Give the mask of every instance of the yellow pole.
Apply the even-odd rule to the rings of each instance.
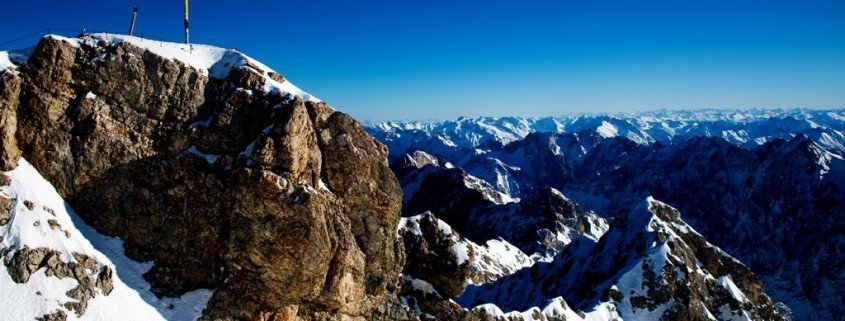
[[[186,44],[190,44],[189,39],[189,9],[188,0],[184,0],[184,20],[185,38],[185,42]]]

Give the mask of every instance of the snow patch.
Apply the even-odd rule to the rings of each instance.
[[[186,151],[192,154],[200,157],[204,159],[210,164],[214,164],[221,155],[210,154],[204,153],[200,151],[195,147],[197,146],[192,146]]]
[[[597,127],[596,132],[601,136],[605,138],[609,138],[616,137],[618,134],[618,130],[615,126],[610,123],[606,121],[602,121],[601,126]]]

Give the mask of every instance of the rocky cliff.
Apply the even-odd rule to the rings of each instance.
[[[353,118],[300,91],[277,73],[236,51],[203,46],[185,47],[130,37],[98,34],[71,39],[47,35],[37,44],[26,62],[0,72],[0,165],[5,171],[17,167],[22,156],[46,178],[86,222],[104,234],[120,237],[131,260],[155,262],[145,277],[155,295],[173,297],[201,288],[215,290],[203,313],[203,320],[278,320],[397,319],[404,311],[395,304],[403,258],[395,230],[399,220],[402,192],[386,161],[387,149],[368,135]]]

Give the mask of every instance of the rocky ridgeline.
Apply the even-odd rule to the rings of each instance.
[[[624,320],[637,319],[660,320],[781,320],[772,302],[762,291],[762,287],[754,275],[743,265],[706,241],[680,219],[680,213],[667,205],[650,198],[624,218],[617,222],[602,237],[598,243],[576,242],[569,246],[550,263],[539,263],[530,268],[488,284],[471,287],[455,301],[468,306],[484,303],[495,303],[498,309],[509,311],[530,311],[536,307],[545,307],[543,313],[553,319],[562,307],[576,311],[580,318],[593,319],[604,313]],[[519,320],[522,315],[513,313],[505,318]],[[549,309],[547,305],[559,305],[558,309]]]
[[[103,233],[123,238],[127,255],[135,260],[156,262],[145,276],[158,296],[175,296],[200,288],[216,289],[203,315],[210,320],[275,320],[398,319],[408,315],[395,298],[404,257],[394,232],[399,218],[402,192],[386,161],[387,149],[370,137],[354,119],[321,103],[267,87],[269,82],[285,83],[284,78],[248,60],[215,77],[175,59],[166,58],[127,41],[109,41],[104,37],[86,36],[79,40],[48,36],[39,41],[26,64],[0,74],[0,160],[3,170],[14,169],[21,155],[38,168],[85,221]],[[41,253],[14,254],[16,258],[29,257],[29,263],[12,260],[9,264],[32,270],[45,260],[51,269],[50,248]],[[58,264],[57,271],[75,270]]]
[[[682,220],[678,210],[650,198],[610,223],[593,213],[582,210],[579,205],[552,188],[539,189],[517,202],[497,203],[485,189],[494,189],[488,184],[465,184],[478,180],[459,169],[455,169],[433,156],[418,152],[398,160],[392,166],[407,190],[412,192],[404,209],[406,216],[419,211],[431,211],[404,218],[398,230],[408,249],[402,299],[423,318],[451,320],[624,320],[632,319],[667,320],[731,320],[735,318],[754,320],[781,320],[780,312],[762,289],[762,285],[748,268],[709,243]],[[464,246],[471,255],[466,265],[456,264],[454,249]],[[494,248],[489,241],[500,241],[513,246],[515,253]],[[529,261],[513,268],[506,263],[519,262],[521,257]]]

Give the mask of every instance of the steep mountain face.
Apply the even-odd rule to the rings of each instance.
[[[470,127],[456,125],[471,121],[487,124],[485,132],[490,134],[490,125],[503,131],[488,119],[458,120],[453,127],[427,139],[436,141],[430,144],[422,139],[410,145],[418,133],[427,133],[448,127],[449,122],[416,126],[400,130],[388,124],[368,129],[392,148],[423,148],[414,153],[422,153],[486,182],[486,186],[515,200],[529,199],[531,194],[549,187],[557,189],[610,221],[625,218],[630,209],[644,198],[651,195],[679,209],[690,224],[710,241],[738,258],[757,274],[782,310],[791,309],[796,320],[827,320],[841,314],[843,276],[841,252],[845,245],[841,232],[845,209],[843,150],[840,145],[845,119],[842,111],[751,111],[747,113],[675,112],[657,116],[653,113],[623,117],[599,116],[566,123],[555,117],[544,120],[559,122],[561,126],[541,126],[542,120],[526,120],[528,134],[505,145],[498,144],[501,135],[476,134],[489,139],[483,143],[456,143],[444,150],[437,137],[450,137],[449,141],[458,142],[452,135]],[[424,175],[396,171],[406,192],[405,199],[414,199],[418,189]],[[714,133],[727,132],[728,128],[744,129],[746,140],[739,141]],[[591,123],[598,126],[584,129],[574,123]],[[637,135],[620,135],[623,127],[629,133],[636,129]],[[654,140],[642,140],[644,132]]]
[[[599,318],[598,312],[603,311],[625,320],[641,319],[656,320],[780,320],[773,304],[761,290],[761,286],[752,273],[743,265],[706,241],[680,218],[680,213],[663,203],[650,198],[614,224],[598,243],[580,242],[570,246],[550,263],[540,263],[493,283],[472,287],[456,300],[460,304],[470,306],[485,303],[494,303],[500,309],[508,311],[521,311],[544,306],[544,314],[550,314],[549,305],[591,312],[576,319]]]
[[[581,211],[577,203],[566,198],[552,188],[517,203],[497,204],[491,202],[463,213],[467,218],[459,230],[447,222],[454,216],[448,202],[430,204],[450,215],[443,222],[430,212],[403,218],[398,232],[405,241],[409,255],[406,264],[402,300],[424,319],[469,320],[640,320],[779,320],[783,318],[753,273],[741,263],[707,242],[681,219],[678,211],[663,203],[649,198],[611,223],[609,231],[605,221],[594,214]],[[488,241],[484,247],[475,242],[494,235],[506,248],[496,248]],[[521,259],[528,261],[512,269],[497,269],[503,273],[486,273]],[[422,189],[416,192],[454,194],[454,189]],[[431,173],[435,165],[429,164],[418,170]],[[472,187],[464,185],[462,195],[475,191]],[[530,258],[523,249],[536,250]],[[511,242],[516,245],[513,251],[506,251]],[[465,204],[453,209],[465,210]],[[561,230],[550,233],[557,225]],[[477,275],[489,275],[493,277],[481,278]],[[550,238],[559,241],[552,245]]]
[[[122,238],[128,258],[155,263],[144,276],[155,296],[175,297],[201,289],[214,289],[202,315],[205,320],[250,320],[398,319],[404,313],[394,294],[404,259],[394,231],[400,215],[401,191],[386,161],[387,149],[369,136],[355,120],[299,90],[277,73],[236,51],[204,46],[188,48],[131,37],[97,34],[74,39],[48,36],[39,41],[25,64],[4,68],[0,84],[0,163],[6,171],[32,163],[90,226],[103,233]],[[17,266],[27,266],[27,273],[37,272],[47,259],[47,277],[65,278],[52,270],[96,266],[99,274],[75,276],[86,293],[108,296],[109,265],[102,260],[53,255],[54,249],[47,247],[36,254],[6,250],[6,270],[17,283],[27,283]],[[84,316],[83,310],[71,306],[64,310]]]
[[[409,163],[404,160],[393,166],[397,173],[402,173],[401,182],[408,182],[415,178],[421,181],[402,211],[408,216],[428,211],[432,212],[473,242],[482,243],[502,237],[525,253],[539,257],[551,257],[574,239],[583,237],[596,241],[607,229],[607,222],[594,213],[582,211],[579,205],[552,188],[540,189],[518,202],[504,197],[489,184],[461,170],[418,162]]]

